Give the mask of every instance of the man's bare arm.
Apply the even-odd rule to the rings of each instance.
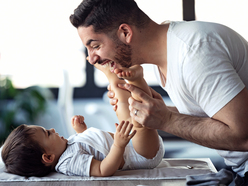
[[[150,128],[156,128],[175,135],[201,145],[216,149],[246,151],[248,150],[248,93],[247,89],[242,90],[239,94],[211,118],[205,118],[186,115],[171,111],[165,104],[161,96],[153,90],[153,98],[147,96],[140,90],[133,86],[128,85],[124,86],[131,92],[140,96],[142,103],[136,101],[132,98],[129,98],[130,110],[131,116],[140,123]],[[133,107],[139,110],[139,115],[135,116],[132,111]]]

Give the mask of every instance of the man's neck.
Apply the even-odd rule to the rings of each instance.
[[[134,59],[135,62],[136,60],[138,64],[152,64],[157,65],[160,69],[163,75],[166,77],[167,71],[167,32],[169,27],[169,23],[164,24],[160,25],[152,21],[151,21],[148,27],[142,32],[138,33],[139,35],[137,38],[137,42],[134,43],[138,45],[134,47],[137,49],[137,53],[135,50],[134,52],[137,59]]]

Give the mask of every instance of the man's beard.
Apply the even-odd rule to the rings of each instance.
[[[128,67],[132,66],[132,50],[130,45],[127,45],[119,41],[117,41],[116,48],[115,47],[116,51],[116,55],[114,56],[115,60],[115,62],[123,67],[130,68]]]

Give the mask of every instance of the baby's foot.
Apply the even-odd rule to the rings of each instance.
[[[114,73],[120,78],[127,79],[125,80],[133,81],[139,78],[143,78],[143,67],[139,65],[135,65],[128,68],[116,69],[115,69]]]
[[[112,62],[107,62],[109,63],[105,63],[104,65],[96,63],[97,64],[94,64],[95,67],[101,71],[106,75],[110,74],[111,73],[112,73],[113,69],[112,65],[113,66]]]
[[[85,131],[87,128],[87,127],[84,121],[84,117],[79,115],[75,115],[77,116],[72,117],[71,122],[73,128],[77,133],[81,133]]]

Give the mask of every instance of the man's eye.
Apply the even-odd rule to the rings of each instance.
[[[50,134],[50,131],[47,131],[49,137]]]
[[[99,47],[99,45],[95,45],[94,47],[93,45],[93,49],[98,49]]]

